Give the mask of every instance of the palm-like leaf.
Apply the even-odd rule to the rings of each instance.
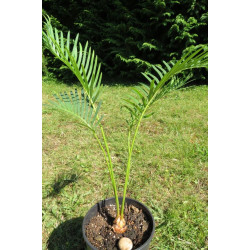
[[[140,117],[149,117],[153,113],[145,114],[148,107],[171,91],[179,88],[183,86],[187,83],[191,76],[189,76],[183,79],[176,78],[176,75],[182,71],[194,68],[198,68],[207,67],[208,63],[208,55],[207,51],[201,48],[194,52],[189,53],[185,55],[176,63],[167,63],[163,61],[165,67],[156,65],[152,67],[154,68],[155,74],[149,73],[142,73],[149,82],[149,86],[142,83],[140,86],[132,87],[132,91],[135,95],[135,97],[130,95],[127,99],[124,99],[125,103],[124,107],[131,113],[132,121],[140,119]]]
[[[81,83],[83,87],[84,91],[87,95],[91,103],[94,104],[99,96],[101,89],[101,84],[102,74],[100,71],[101,65],[98,61],[98,59],[94,51],[88,46],[88,42],[85,43],[84,50],[80,42],[78,42],[79,35],[77,34],[72,47],[70,39],[70,30],[65,39],[61,30],[60,33],[57,29],[52,27],[49,17],[45,17],[46,22],[44,23],[43,40],[46,47],[72,71],[76,76]]]
[[[97,107],[96,110],[90,102],[89,103],[89,98],[85,95],[83,89],[79,94],[76,88],[74,92],[71,91],[70,94],[66,93],[67,92],[61,93],[59,94],[61,95],[54,95],[55,99],[54,101],[49,101],[50,105],[48,105],[52,108],[63,111],[69,113],[80,120],[82,125],[88,128],[94,132],[97,126],[101,121],[103,117],[102,115],[102,117],[98,119],[98,114],[101,106],[101,102],[99,102]]]

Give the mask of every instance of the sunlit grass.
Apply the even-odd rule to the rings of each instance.
[[[152,111],[159,110],[153,116],[143,121],[135,146],[127,195],[144,203],[151,209],[156,221],[156,230],[154,238],[151,244],[151,249],[207,249],[207,243],[207,104],[207,86],[199,86],[173,92],[166,98],[154,104]],[[82,249],[81,227],[77,227],[79,238],[72,240],[68,234],[69,246],[65,242],[65,235],[57,229],[72,219],[83,217],[91,206],[101,199],[113,196],[107,168],[102,154],[95,140],[89,132],[75,124],[68,115],[55,111],[51,112],[44,107],[43,114],[43,249]],[[125,120],[128,116],[121,108],[122,102],[120,97],[129,92],[129,87],[114,84],[110,86],[105,86],[102,95],[103,105],[101,110],[104,115],[103,126],[109,141],[120,196],[122,195],[127,155],[127,125]],[[43,101],[45,102],[52,97],[52,94],[70,90],[80,86],[70,86],[50,80],[43,80]],[[53,233],[57,235],[58,240],[48,247],[47,243]]]

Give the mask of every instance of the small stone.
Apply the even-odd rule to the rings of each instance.
[[[133,245],[132,241],[128,238],[126,237],[124,237],[120,239],[118,245],[120,250],[130,250],[132,249]]]
[[[100,235],[99,235],[94,239],[97,241],[102,241],[103,239],[104,238]]]
[[[134,206],[131,207],[134,212],[135,213],[139,213],[139,209]]]
[[[148,228],[148,223],[144,221],[142,225],[142,228],[143,232],[147,230]]]

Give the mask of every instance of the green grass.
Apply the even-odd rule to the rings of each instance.
[[[173,92],[166,98],[154,104],[152,111],[158,110],[152,117],[143,120],[135,145],[127,196],[137,199],[149,207],[153,214],[156,222],[156,231],[150,249],[207,249],[207,124],[207,86],[199,86]],[[81,234],[81,225],[82,219],[88,210],[99,200],[113,196],[112,189],[104,159],[96,141],[91,134],[74,123],[70,116],[56,111],[52,112],[44,107],[43,114],[43,249],[84,249]],[[124,183],[127,155],[127,125],[125,119],[129,116],[120,109],[122,104],[121,97],[130,91],[128,87],[113,84],[112,86],[105,86],[102,97],[103,102],[102,111],[104,115],[103,125],[107,136],[111,151],[120,197]],[[45,102],[52,97],[52,94],[70,90],[80,86],[71,86],[44,79],[43,84],[43,101]]]

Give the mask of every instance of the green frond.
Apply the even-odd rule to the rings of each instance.
[[[147,114],[145,113],[148,108],[156,101],[163,97],[168,93],[185,85],[188,83],[192,75],[190,74],[185,78],[181,78],[177,76],[180,73],[185,70],[197,68],[207,67],[208,63],[208,54],[207,50],[201,48],[197,50],[189,53],[183,56],[180,60],[175,63],[171,62],[167,63],[163,60],[163,66],[159,65],[153,65],[152,68],[154,70],[154,74],[149,72],[141,74],[149,81],[149,86],[143,83],[139,86],[133,87],[131,92],[135,94],[135,97],[130,96],[126,99],[124,99],[127,110],[129,111],[133,120],[137,120],[141,117],[145,118],[151,116],[153,113]]]
[[[101,65],[98,61],[98,57],[96,56],[94,51],[88,45],[87,41],[85,45],[83,51],[83,47],[79,41],[79,35],[78,33],[72,44],[70,37],[70,30],[67,34],[67,38],[64,38],[62,31],[58,31],[57,29],[52,27],[49,17],[45,17],[44,29],[42,35],[43,33],[43,40],[46,47],[50,50],[52,54],[63,62],[75,75],[81,83],[83,88],[89,99],[92,104],[96,102],[99,96],[101,88],[100,89],[102,75],[100,71]]]
[[[153,50],[160,50],[157,48],[158,47],[150,43],[146,42],[144,42],[141,47],[141,49],[149,49],[150,51]]]
[[[58,95],[54,95],[55,100],[54,101],[50,100],[48,106],[50,108],[55,109],[66,112],[79,120],[80,124],[81,124],[91,130],[94,131],[103,118],[103,115],[99,120],[98,118],[98,114],[100,110],[102,102],[100,101],[98,104],[97,108],[95,109],[89,101],[89,99],[84,93],[83,88],[79,94],[77,89],[74,90],[76,91],[70,91],[70,93],[69,94],[65,92]]]

